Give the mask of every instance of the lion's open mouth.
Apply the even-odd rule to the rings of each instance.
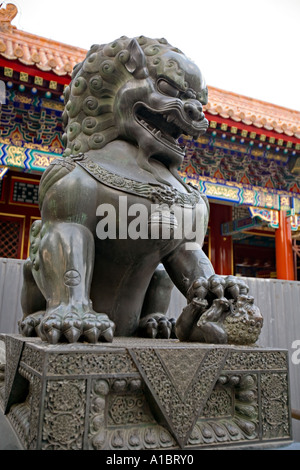
[[[183,134],[192,135],[195,139],[207,129],[207,122],[205,118],[202,126],[198,129],[191,128],[181,122],[178,116],[178,112],[171,110],[155,112],[154,110],[150,109],[139,102],[135,107],[135,117],[141,126],[151,133],[154,138],[169,147],[171,146],[175,151],[184,155],[185,147],[179,144],[178,141],[179,137]]]

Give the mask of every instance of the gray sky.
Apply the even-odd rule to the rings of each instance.
[[[142,35],[155,38],[164,37],[173,45],[180,49],[199,66],[206,78],[208,85],[285,107],[300,111],[300,0],[153,0],[149,1],[141,0],[9,0],[17,5],[20,14],[12,21],[19,29],[68,44],[87,49],[92,45],[110,42],[123,35],[130,37]]]

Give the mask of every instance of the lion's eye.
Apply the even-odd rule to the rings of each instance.
[[[196,93],[191,89],[187,89],[189,90],[186,90],[183,96],[183,98],[188,99],[196,99]]]
[[[166,80],[160,79],[157,83],[157,87],[160,92],[166,95],[173,97],[179,97],[180,93],[180,92],[176,87],[172,85],[168,82]]]

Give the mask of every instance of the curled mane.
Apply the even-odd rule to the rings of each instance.
[[[130,57],[128,46],[132,39],[124,36],[108,44],[92,46],[83,62],[76,65],[73,70],[71,83],[65,90],[65,109],[62,116],[65,131],[63,137],[65,148],[64,156],[75,155],[93,149],[100,149],[110,142],[118,138],[118,130],[115,124],[114,113],[114,103],[118,90],[129,80],[133,78],[130,69]],[[146,64],[149,74],[153,78],[163,73],[168,58],[163,55],[170,50],[183,54],[180,50],[172,46],[164,39],[152,39],[142,36],[135,38],[145,54]],[[177,63],[173,60],[169,67],[173,68],[173,72],[178,78],[182,73]]]

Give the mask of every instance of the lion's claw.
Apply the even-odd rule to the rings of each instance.
[[[106,342],[112,342],[114,333],[114,328],[111,327],[109,328],[102,333],[102,337],[104,338]]]
[[[23,335],[28,336],[32,336],[38,334],[42,339],[44,338],[51,344],[56,344],[64,338],[70,343],[75,343],[81,338],[90,343],[95,343],[98,341],[112,342],[114,333],[115,327],[106,314],[94,312],[87,312],[83,313],[72,311],[67,313],[61,309],[36,318],[32,315],[25,318],[20,324],[19,328]]]
[[[19,329],[20,333],[24,336],[29,337],[35,336],[35,330],[33,322],[29,320],[25,319],[19,323]]]
[[[147,321],[145,329],[145,335],[146,337],[155,338],[157,334],[157,321],[154,319],[152,318]]]
[[[95,343],[99,340],[101,341],[112,342],[115,328],[113,323],[105,315],[101,314],[97,314],[96,318],[93,316],[89,315],[83,318],[83,337],[90,343]]]
[[[48,342],[51,344],[57,344],[59,341],[62,335],[62,318],[57,316],[53,314],[48,317],[42,320],[40,325],[40,329],[43,334]]]
[[[158,321],[157,326],[157,338],[169,338],[171,333],[171,325],[169,321],[165,318]]]
[[[94,326],[84,330],[84,335],[83,333],[84,339],[85,339],[90,343],[97,343],[98,339],[100,335],[100,330],[95,326]]]
[[[26,317],[22,320],[19,323],[19,330],[22,335],[28,337],[39,336],[38,332],[38,328],[43,317],[45,312],[44,311],[40,311]]]
[[[55,326],[50,324],[46,324],[43,329],[43,333],[47,340],[49,344],[57,344],[59,341],[62,335],[62,333],[60,329]]]
[[[153,314],[141,319],[139,326],[138,332],[139,336],[153,338],[168,339],[172,337],[176,337],[174,332],[175,328],[175,319],[171,318],[167,318],[164,314]]]
[[[79,315],[75,312],[72,312],[67,315],[64,318],[61,325],[61,331],[65,338],[71,343],[77,342],[80,337],[82,334],[82,323]]]

